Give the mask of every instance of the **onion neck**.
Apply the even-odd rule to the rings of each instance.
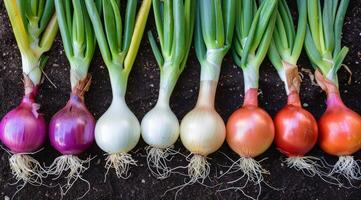
[[[87,78],[88,74],[88,67],[80,61],[75,60],[71,62],[70,63],[71,67],[70,72],[70,79],[72,91],[78,85],[80,81],[82,81]]]
[[[247,90],[245,94],[244,102],[243,103],[243,107],[251,106],[258,107],[258,89],[256,88],[251,88]]]
[[[248,90],[256,89],[256,92],[259,86],[259,67],[255,67],[250,64],[245,67],[242,67],[244,80],[244,91],[246,91],[246,94]]]
[[[84,105],[84,97],[82,96],[76,95],[78,94],[71,93],[68,103],[74,105],[81,106],[79,105]]]
[[[293,91],[289,93],[288,96],[287,104],[289,105],[298,106],[296,107],[301,107],[301,103],[300,99],[299,94],[297,91]]]
[[[25,92],[24,96],[22,100],[22,103],[34,103],[37,94],[38,88],[38,86],[34,85],[33,81],[25,74],[23,74],[24,78],[24,86]]]
[[[71,97],[69,98],[72,98],[72,96],[76,96],[78,98],[83,102],[84,102],[84,96],[85,94],[89,89],[91,82],[92,76],[89,74],[87,74],[84,79],[77,80],[76,84],[73,86],[72,87]]]
[[[344,108],[346,107],[343,102],[340,96],[339,92],[331,92],[327,94],[327,99],[326,103],[327,105],[327,109],[338,108]]]
[[[123,70],[122,70],[121,66],[114,66],[110,68],[109,67],[109,72],[111,87],[112,88],[113,102],[116,101],[124,101],[125,93],[126,93],[128,74]]]
[[[201,81],[200,84],[200,88],[197,102],[196,107],[205,107],[214,109],[214,105],[216,92],[218,82],[213,80],[214,81]]]
[[[327,110],[335,108],[346,108],[340,96],[338,86],[335,82],[330,80],[326,75],[326,77],[318,70],[316,70],[315,75],[316,80],[317,82],[324,91],[326,92],[327,96],[327,100],[326,102],[327,106]]]
[[[294,92],[299,93],[301,84],[301,79],[299,73],[298,68],[296,64],[292,64],[292,62],[289,62],[284,60],[283,62],[282,60],[282,68],[277,70],[279,75],[283,82],[284,82],[287,95],[290,96],[292,92]]]
[[[205,60],[201,61],[201,71],[200,86],[198,98],[197,102],[196,107],[204,107],[212,109],[214,109],[215,98],[217,86],[220,74],[221,66],[222,61],[224,56],[222,49],[208,49],[206,55]]]
[[[172,66],[171,62],[166,61],[163,66],[161,71],[160,78],[160,86],[158,99],[157,104],[157,106],[164,106],[169,107],[169,103],[171,95],[174,89],[179,76],[178,66]]]

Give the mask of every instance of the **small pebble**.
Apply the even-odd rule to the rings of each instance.
[[[141,183],[143,183],[144,185],[145,181],[144,178],[143,180],[142,178]]]
[[[5,195],[4,200],[10,200],[10,199],[7,195],[6,197]]]
[[[303,107],[308,107],[310,105],[307,103],[303,103]]]

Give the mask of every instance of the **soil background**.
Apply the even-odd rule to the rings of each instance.
[[[126,180],[118,179],[112,171],[104,183],[104,153],[95,145],[80,157],[97,156],[92,162],[90,169],[84,173],[84,178],[88,180],[91,184],[89,193],[82,199],[175,199],[175,190],[163,195],[166,190],[175,187],[184,183],[185,178],[176,174],[165,180],[158,180],[152,176],[147,168],[145,154],[145,143],[141,140],[135,149],[131,153],[138,162],[138,166],[130,168],[131,176]],[[319,177],[308,177],[282,164],[285,157],[272,146],[266,153],[257,159],[269,158],[262,162],[263,167],[269,170],[271,175],[265,177],[265,181],[272,186],[283,189],[278,191],[263,185],[262,192],[259,199],[272,199],[287,200],[291,199],[348,200],[356,200],[361,199],[361,189],[346,189],[325,183]],[[17,47],[2,0],[0,2],[0,117],[4,116],[8,111],[18,105],[23,95],[23,89],[20,53]],[[361,1],[351,0],[345,23],[344,30],[343,44],[349,47],[350,51],[344,63],[353,71],[352,84],[348,85],[349,74],[342,68],[339,73],[340,91],[345,104],[360,114],[361,111]],[[148,41],[144,36],[135,64],[129,78],[126,100],[131,110],[135,113],[139,120],[154,106],[157,98],[159,81],[159,71]],[[39,91],[38,102],[42,105],[41,110],[48,121],[67,101],[70,89],[69,78],[69,64],[65,56],[59,34],[51,51],[47,53],[49,57],[45,72],[58,88],[53,87],[46,78]],[[240,106],[243,100],[243,79],[241,70],[234,65],[229,54],[224,60],[216,100],[216,108],[226,122],[232,112]],[[171,107],[180,119],[193,108],[196,102],[199,86],[200,66],[192,49],[186,69],[180,78],[171,99]],[[90,90],[86,96],[86,104],[97,120],[106,111],[111,102],[112,97],[108,74],[99,52],[96,52],[90,69],[93,79]],[[260,94],[259,98],[260,106],[266,109],[272,117],[286,102],[286,96],[283,85],[274,69],[266,58],[260,70]],[[240,191],[217,192],[219,187],[210,188],[197,184],[185,188],[177,193],[177,199],[247,199]],[[301,97],[304,106],[318,119],[325,110],[325,95],[318,86],[313,85],[305,72],[301,90]],[[8,184],[14,182],[8,164],[9,156],[4,150],[0,150],[0,198],[6,199],[14,194],[16,187]],[[36,187],[28,185],[16,195],[14,199],[61,199],[59,188]],[[224,170],[219,164],[226,165],[230,163],[220,151],[234,159],[238,158],[225,143],[220,150],[210,156],[212,182],[205,183],[215,185],[214,177]],[[59,154],[47,143],[44,149],[34,157],[48,166]],[[84,182],[78,181],[63,199],[75,199],[88,190]],[[323,157],[332,164],[337,158],[326,155],[317,147],[309,154],[318,157]],[[300,68],[313,70],[304,52],[299,63]],[[185,166],[187,163],[183,157],[177,155],[172,161],[172,166],[180,165]],[[254,197],[258,190],[258,186],[250,185],[243,190]],[[146,30],[154,29],[153,15],[151,13]],[[175,148],[185,154],[189,154],[178,140]],[[240,173],[221,180],[223,183],[236,179]],[[288,1],[292,6],[292,12],[296,15],[295,1]],[[354,155],[356,159],[361,159],[361,151]],[[64,179],[60,179],[54,183],[64,183]]]

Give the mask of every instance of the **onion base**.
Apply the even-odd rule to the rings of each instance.
[[[115,170],[115,171],[118,178],[121,178],[126,179],[130,177],[130,173],[129,175],[128,172],[131,164],[132,165],[137,166],[137,162],[133,159],[131,155],[127,153],[112,153],[114,154],[109,154],[106,159],[106,163],[105,166],[106,170],[105,179],[104,181],[106,181],[106,177],[111,167],[112,168]]]
[[[78,179],[82,180],[84,182],[88,185],[88,189],[80,198],[79,196],[80,200],[82,198],[89,192],[90,188],[90,184],[86,179],[82,178],[82,173],[83,173],[90,167],[90,163],[92,159],[90,157],[85,160],[81,160],[79,157],[72,155],[63,155],[61,156],[56,158],[53,162],[47,169],[47,174],[56,176],[53,180],[60,178],[60,177],[65,171],[69,171],[69,173],[65,176],[66,182],[66,184],[60,186],[61,192],[61,196],[63,196],[67,194],[67,193]]]

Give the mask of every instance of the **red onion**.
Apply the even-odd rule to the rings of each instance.
[[[37,112],[39,105],[35,103],[36,89],[37,88],[33,88],[32,92],[27,93],[23,98],[19,106],[12,110],[3,117],[0,124],[0,138],[3,143],[14,153],[28,153],[33,152],[39,149],[44,144],[46,137],[46,123],[42,115]]]
[[[83,152],[93,144],[94,138],[94,134],[95,120],[84,104],[84,99],[74,94],[72,94],[66,106],[59,111],[53,116],[49,125],[49,136],[51,145],[61,153],[67,155],[74,155],[79,154]]]
[[[286,106],[281,110],[277,114],[274,120],[276,131],[275,139],[275,143],[278,149],[283,153],[290,157],[302,157],[312,149],[316,143],[318,138],[318,130],[317,123],[314,117],[306,110],[302,108],[298,92],[291,92],[288,97],[288,102]]]

